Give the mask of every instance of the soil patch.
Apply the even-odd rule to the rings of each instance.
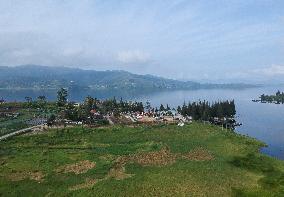
[[[115,156],[111,154],[106,154],[98,157],[100,158],[98,159],[104,160],[108,162],[114,161],[115,160]]]
[[[106,179],[111,178],[113,178],[117,180],[120,180],[131,177],[134,175],[132,174],[127,174],[125,171],[125,165],[128,163],[135,163],[139,164],[143,166],[149,166],[153,165],[162,166],[171,164],[175,162],[176,156],[176,155],[171,153],[169,149],[166,147],[164,148],[163,148],[159,151],[150,152],[146,153],[141,153],[133,155],[123,156],[119,157],[116,161],[114,165],[110,170],[106,178]]]
[[[154,122],[157,120],[153,117],[144,116],[138,121],[141,122]]]
[[[125,171],[125,167],[123,166],[116,166],[112,168],[111,168],[106,178],[106,179],[111,178],[113,178],[117,180],[121,180],[134,176],[131,174],[127,174]]]
[[[20,181],[26,179],[34,180],[39,182],[43,181],[44,175],[42,172],[37,171],[35,172],[12,172],[12,173],[8,175],[8,179],[12,181]]]
[[[74,191],[76,190],[89,188],[96,184],[97,182],[97,180],[95,179],[86,178],[84,183],[83,183],[76,185],[73,186],[69,188],[70,191]]]
[[[136,163],[141,165],[142,166],[163,166],[170,165],[176,162],[176,159],[180,158],[185,159],[187,159],[197,161],[202,161],[213,160],[214,158],[206,149],[202,148],[197,148],[185,154],[177,153],[172,153],[168,147],[163,147],[161,150],[157,151],[141,153],[136,154],[132,155],[124,156],[119,157],[115,162],[114,166],[111,168],[108,174],[105,179],[112,178],[119,180],[120,180],[134,176],[131,174],[127,174],[125,171],[125,165],[128,163]]]
[[[182,154],[182,158],[196,161],[202,161],[213,160],[214,158],[210,153],[209,151],[203,148],[197,148],[193,150],[188,153],[187,153],[183,155]]]
[[[169,165],[175,163],[177,155],[174,154],[170,152],[169,148],[165,147],[158,151],[137,154],[133,156],[132,156],[131,160],[134,162],[139,164],[143,166],[152,166],[150,165],[162,166]]]
[[[131,161],[130,156],[120,156],[115,162],[114,166],[109,170],[108,174],[105,179],[112,178],[116,179],[117,180],[121,180],[132,176],[134,175],[125,173],[125,165],[129,162]]]
[[[84,160],[74,164],[69,164],[62,166],[57,169],[56,168],[56,172],[71,173],[71,172],[76,174],[80,174],[85,173],[89,170],[95,167],[96,165],[96,163],[94,162],[92,162],[88,160]]]

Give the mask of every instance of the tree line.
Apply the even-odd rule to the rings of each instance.
[[[177,107],[177,111],[184,116],[190,116],[195,120],[201,120],[208,121],[215,117],[220,118],[218,119],[227,118],[232,118],[234,117],[236,113],[235,104],[234,100],[228,101],[230,100],[225,100],[227,101],[222,101],[211,103],[207,101],[189,102],[188,104],[184,103],[182,107],[180,106]]]
[[[270,103],[274,102],[278,104],[282,103],[283,105],[284,103],[284,92],[280,92],[279,90],[274,94],[276,95],[268,95],[262,94],[260,97],[260,101],[262,102],[266,102]]]

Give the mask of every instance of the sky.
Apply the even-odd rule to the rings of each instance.
[[[46,0],[0,0],[0,66],[13,66],[31,64],[50,66],[61,66],[100,70],[124,70],[140,74],[149,74],[181,80],[192,80],[202,82],[284,82],[284,0],[278,0],[177,0]]]

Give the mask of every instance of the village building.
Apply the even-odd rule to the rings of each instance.
[[[79,103],[73,103],[73,106],[76,107],[80,107],[81,104]]]
[[[35,126],[38,125],[46,124],[47,123],[47,119],[45,118],[33,118],[35,119],[28,120],[26,123],[29,125]]]

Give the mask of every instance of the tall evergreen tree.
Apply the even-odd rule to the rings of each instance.
[[[62,88],[57,92],[57,105],[61,107],[65,105],[67,103],[67,99],[68,93],[66,89]]]
[[[165,108],[162,103],[160,106],[160,111],[165,111]]]

